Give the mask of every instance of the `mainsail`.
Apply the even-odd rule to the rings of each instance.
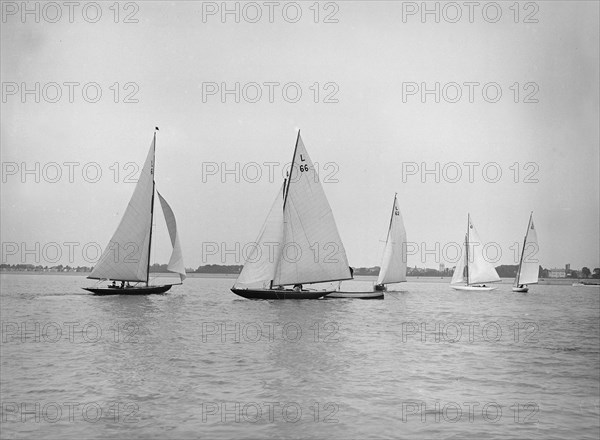
[[[119,225],[109,243],[88,278],[97,279],[107,279],[123,281],[148,282],[149,272],[148,262],[149,262],[151,223],[154,187],[154,177],[155,137],[154,137],[135,189]]]
[[[405,252],[406,246],[406,233],[402,217],[397,203],[397,199],[395,195],[392,212],[380,272],[377,280],[377,284],[397,283],[406,281],[406,276],[407,264]]]
[[[286,285],[304,283],[313,283],[351,279],[346,253],[337,229],[334,218],[317,173],[298,132],[295,150],[286,189],[283,210],[283,237],[281,253],[273,281],[275,285]]]
[[[538,250],[538,244],[537,233],[534,226],[532,215],[531,213],[522,251],[519,268],[515,281],[515,285],[534,284],[538,283],[539,265],[537,258],[535,256]]]
[[[490,282],[498,282],[500,279],[493,265],[487,261],[483,254],[483,245],[469,215],[467,235],[467,246],[474,245],[468,248],[468,259],[467,263],[468,267],[467,279],[469,284],[476,284]],[[474,247],[480,247],[477,249]]]
[[[173,249],[167,268],[171,272],[179,274],[181,282],[186,278],[186,274],[179,237],[175,216],[170,206],[157,190],[163,212]]]
[[[283,241],[283,193],[285,183],[279,191],[265,222],[249,254],[241,272],[235,284],[249,284],[261,282],[263,283],[272,281],[275,276],[275,270],[281,254],[281,244]]]

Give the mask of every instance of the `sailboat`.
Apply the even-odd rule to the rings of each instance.
[[[536,252],[538,248],[538,244],[537,233],[534,227],[533,219],[532,217],[533,213],[531,213],[526,234],[524,239],[524,243],[520,258],[518,270],[512,290],[514,292],[527,292],[529,284],[538,284],[539,268],[537,260],[531,262],[525,255],[526,249],[529,247],[533,247]]]
[[[372,291],[355,292],[351,291],[337,291],[327,295],[327,298],[383,298],[388,284],[405,282],[407,265],[406,254],[406,233],[402,217],[398,205],[396,192],[394,199],[386,240],[381,267],[377,281]]]
[[[84,287],[84,289],[97,295],[114,295],[118,294],[135,295],[156,294],[168,291],[175,284],[151,285],[149,272],[152,237],[152,225],[153,219],[155,183],[154,179],[156,135],[157,127],[146,159],[132,196],[120,222],[109,243],[91,273],[87,278],[92,279],[113,281],[107,286]],[[181,285],[186,276],[175,216],[167,201],[156,191],[159,197],[173,249],[167,268],[170,272],[178,273]]]
[[[302,284],[331,282],[352,278],[344,247],[338,232],[332,212],[314,167],[298,131],[291,168],[288,175],[279,191],[252,250],[248,256],[240,274],[231,290],[235,294],[250,299],[317,299],[328,294],[334,290],[311,290],[303,288]],[[259,284],[263,287],[252,287]]]
[[[467,231],[465,235],[465,239],[463,251],[461,258],[457,264],[451,282],[451,287],[456,290],[471,291],[490,291],[496,289],[496,286],[486,286],[484,283],[500,282],[500,278],[492,264],[485,259],[482,253],[474,250],[472,255],[469,254],[470,244],[481,245],[482,243],[476,230],[472,222],[469,213]]]

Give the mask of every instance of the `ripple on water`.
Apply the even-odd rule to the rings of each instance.
[[[496,293],[476,294],[451,292],[446,284],[409,282],[382,301],[247,301],[228,292],[232,279],[192,278],[166,296],[96,298],[78,289],[87,282],[78,277],[2,275],[2,323],[35,324],[57,323],[64,333],[57,342],[35,341],[3,328],[0,377],[3,402],[59,402],[99,403],[104,415],[94,424],[80,419],[50,423],[24,423],[8,420],[3,425],[3,435],[12,438],[46,437],[72,439],[92,438],[398,438],[597,438],[599,410],[599,296],[597,291],[559,286],[535,286],[528,295],[513,295],[509,285],[501,285]],[[450,403],[458,403],[466,415],[465,401],[479,404],[473,421],[446,422]],[[537,404],[535,423],[515,423],[514,405]],[[80,333],[70,342],[66,323],[94,324],[102,330],[97,339],[90,326],[87,342]],[[465,326],[459,338],[454,332],[436,339],[436,323],[449,331],[464,322],[479,324],[472,340]],[[480,409],[488,402],[502,407],[502,418],[494,423],[484,420]],[[489,322],[503,330],[497,341],[485,340],[480,331]],[[303,415],[294,424],[285,419],[281,409],[285,404],[290,412],[299,407]],[[424,405],[422,414],[407,410],[406,404]],[[110,410],[118,403],[121,417],[115,420]],[[357,291],[371,283],[353,281]],[[514,323],[526,325],[515,337]],[[262,411],[258,420],[251,420],[257,407]],[[220,412],[223,408],[231,412],[223,421]],[[243,413],[235,420],[236,403]],[[274,405],[274,414],[269,414],[268,405]]]

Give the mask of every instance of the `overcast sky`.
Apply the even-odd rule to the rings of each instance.
[[[101,3],[99,11],[84,1],[71,11],[62,4],[30,3],[31,13],[22,16],[21,2],[2,2],[1,60],[2,88],[1,126],[3,263],[35,263],[33,254],[22,255],[22,242],[31,250],[40,242],[40,265],[52,264],[48,243],[60,244],[63,264],[70,263],[67,242],[78,242],[72,262],[88,265],[81,254],[84,243],[107,244],[135,186],[123,180],[135,169],[126,163],[142,164],[157,125],[156,186],[171,205],[179,223],[186,267],[210,263],[236,264],[235,257],[224,255],[223,242],[228,249],[254,241],[281,184],[283,165],[290,162],[298,127],[313,161],[319,164],[323,184],[352,266],[379,265],[393,198],[396,191],[410,241],[417,245],[408,265],[435,267],[447,256],[455,256],[447,244],[463,240],[469,211],[483,241],[497,242],[503,254],[496,264],[516,264],[514,243],[521,242],[532,210],[540,242],[539,261],[543,267],[599,267],[599,2],[524,2],[516,9],[511,1],[469,11],[468,6],[428,3],[432,11],[439,7],[439,24],[434,14],[421,15],[421,2],[332,2],[325,4],[276,2],[271,12],[263,3],[228,5],[240,13],[221,16],[221,2],[184,2],[120,3]],[[157,233],[157,262],[168,261],[160,243],[168,239],[165,229]],[[220,94],[223,86],[234,91],[239,82],[239,93]],[[238,172],[222,175],[223,165]],[[23,176],[23,164],[33,172]],[[423,86],[434,92],[422,96]],[[94,182],[98,167],[103,175]],[[423,166],[432,172],[422,176]]]

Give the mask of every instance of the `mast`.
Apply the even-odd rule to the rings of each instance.
[[[291,182],[293,168],[299,140],[300,134],[300,130],[298,130],[297,137],[294,150],[292,161],[289,173],[287,179],[287,183],[284,178],[284,182],[283,199],[284,197],[283,206],[283,210],[285,207],[289,190],[289,186]],[[273,289],[273,280],[270,280],[269,289]]]
[[[468,251],[469,245],[469,231],[471,223],[470,220],[470,214],[468,214],[468,222],[467,233],[465,239],[465,243],[466,263],[465,265],[466,269],[466,284],[468,287],[469,283],[469,255]]]
[[[153,156],[151,173],[152,175],[152,196],[150,210],[150,230],[148,248],[148,255],[146,284],[148,287],[149,281],[149,272],[151,252],[152,234],[153,211],[154,201],[155,179],[154,181],[155,169],[155,158],[156,136],[156,132],[158,129],[158,127],[155,127],[153,142]]]
[[[285,207],[289,190],[289,186],[291,182],[293,168],[299,140],[300,136],[300,130],[298,130],[297,137],[294,150],[292,161],[289,173],[287,179],[287,183],[285,178],[284,180],[283,191],[283,210]],[[273,289],[273,280],[270,280],[269,289]]]
[[[396,204],[397,193],[396,191],[394,198],[390,220],[388,230],[388,237],[386,237],[386,245],[387,243],[389,238],[389,234],[392,226],[393,218],[395,210]]]
[[[300,136],[300,130],[298,130],[297,139],[295,145],[292,162],[291,165],[286,187],[285,188],[284,196],[283,209],[285,209],[288,194],[289,190],[289,186],[291,182],[292,178],[293,166],[294,166],[297,149]]]
[[[524,242],[523,246],[519,263],[518,270],[515,282],[515,285],[518,286],[519,284],[519,280],[521,272],[521,268],[523,260],[525,250],[526,242],[527,244],[527,239],[531,224],[532,216],[532,211],[531,211],[526,233],[524,238]]]

